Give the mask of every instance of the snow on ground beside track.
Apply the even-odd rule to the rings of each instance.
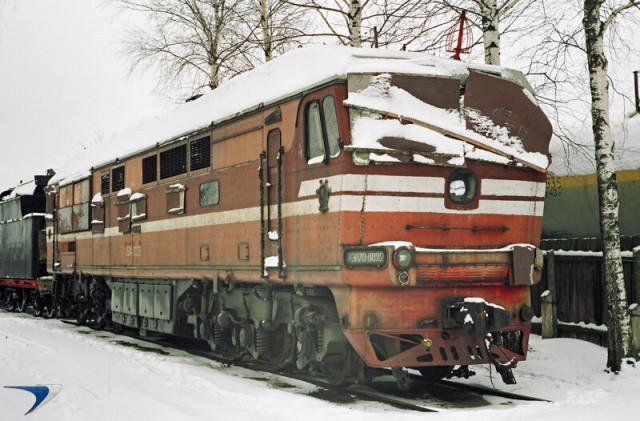
[[[640,388],[640,368],[626,367],[620,375],[605,373],[603,367],[606,357],[606,349],[585,342],[566,339],[541,340],[537,335],[531,338],[529,360],[520,364],[516,371],[517,385],[506,386],[487,368],[476,368],[477,375],[466,382],[491,386],[491,376],[496,387],[507,391],[550,399],[553,403],[513,401],[486,397],[493,404],[478,408],[448,409],[436,414],[426,414],[403,410],[372,402],[361,401],[345,404],[337,404],[306,395],[318,388],[298,382],[295,387],[278,388],[278,376],[232,367],[174,350],[165,355],[149,351],[159,346],[104,332],[93,332],[54,320],[44,320],[25,315],[0,312],[0,420],[20,420],[33,403],[33,396],[23,391],[2,388],[5,386],[29,386],[37,384],[62,384],[62,391],[46,405],[27,416],[33,420],[228,420],[356,420],[365,418],[369,421],[422,420],[427,419],[466,421],[471,417],[475,420],[559,420],[580,419],[584,421],[632,417],[640,411],[640,403],[635,396]],[[114,343],[122,340],[145,347],[146,351]]]

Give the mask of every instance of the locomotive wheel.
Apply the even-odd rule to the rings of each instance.
[[[49,318],[53,317],[49,309],[51,306],[51,295],[49,294],[42,295],[36,291],[34,302],[34,316],[39,317]]]
[[[330,364],[321,364],[322,371],[324,376],[331,385],[339,387],[345,386],[347,383],[347,379],[346,375],[342,369],[335,367]]]
[[[88,310],[83,312],[78,315],[77,320],[78,324],[85,325],[94,330],[103,330],[106,326],[107,322],[104,317],[100,317],[96,314]]]
[[[94,330],[104,330],[107,324],[107,320],[105,316],[99,314],[94,310],[89,310],[84,314],[85,320],[87,326]]]
[[[71,306],[67,300],[65,299],[57,299],[55,305],[54,304],[53,315],[57,314],[60,318],[68,318],[71,314]]]
[[[18,294],[18,298],[16,310],[21,313],[25,311],[26,311],[28,302],[29,300],[29,295],[26,291],[21,289],[19,293]]]
[[[56,311],[55,306],[53,302],[53,296],[50,294],[46,294],[41,296],[41,300],[42,317],[47,319],[56,317]]]
[[[10,294],[10,296],[7,301],[7,311],[11,312],[15,312],[17,309],[18,303],[18,299],[14,294]]]
[[[417,369],[421,374],[424,380],[429,382],[433,382],[438,381],[448,376],[453,370],[454,366],[435,366],[431,367],[421,367]]]
[[[38,294],[35,300],[34,307],[34,315],[37,317],[43,317],[45,304],[44,303],[44,297],[43,297]]]
[[[55,306],[50,303],[49,305],[44,307],[44,317],[48,319],[51,318],[55,318],[56,316],[56,310]]]
[[[87,325],[91,328],[95,330],[103,330],[106,326],[106,320],[103,318],[101,318],[96,317],[91,319],[87,320]]]
[[[278,365],[282,369],[287,368],[295,358],[295,340],[294,335],[287,333],[286,328],[283,324],[283,327],[275,330],[273,334],[273,340],[272,338],[273,347],[270,358],[271,362]]]
[[[111,328],[113,331],[113,332],[117,334],[121,334],[125,332],[126,328],[126,326],[122,324],[113,322],[115,323],[112,323]]]
[[[346,367],[346,362],[343,357],[331,358],[331,356],[326,356],[320,366],[323,373],[325,377],[329,383],[335,386],[345,386],[348,382],[348,377]]]

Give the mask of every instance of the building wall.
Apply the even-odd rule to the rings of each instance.
[[[549,177],[547,184],[547,196],[545,200],[545,208],[542,237],[546,239],[551,238],[599,237],[597,185],[595,173],[588,175]],[[640,209],[640,169],[619,171],[617,174],[620,206],[619,216],[621,235],[631,236],[640,235],[640,219],[637,214]]]

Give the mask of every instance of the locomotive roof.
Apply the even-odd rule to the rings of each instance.
[[[246,113],[277,102],[283,99],[335,80],[345,79],[349,73],[372,73],[385,72],[466,78],[470,69],[484,70],[515,81],[528,88],[526,81],[520,72],[493,66],[477,65],[418,53],[332,46],[311,46],[292,50],[273,60],[235,77],[194,101],[182,104],[176,109],[136,125],[86,149],[59,170],[50,183],[66,184],[89,176],[91,169],[101,167],[156,146],[166,144],[203,129]]]

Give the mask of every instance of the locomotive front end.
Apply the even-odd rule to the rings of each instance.
[[[359,228],[342,230],[344,279],[349,290],[333,290],[346,337],[366,364],[373,367],[418,368],[426,378],[439,378],[451,374],[457,365],[455,374],[469,376],[468,365],[493,363],[507,384],[516,382],[510,369],[526,357],[533,311],[530,305],[530,286],[540,281],[543,261],[539,245],[551,127],[520,73],[494,68],[467,69],[428,75],[382,73],[350,74],[348,79],[351,143],[345,148],[352,152],[355,174],[344,175],[340,191],[359,192],[360,206],[343,213],[342,226]]]
[[[530,244],[516,244],[498,249],[424,249],[409,243],[377,243],[369,247],[350,247],[345,250],[344,261],[349,270],[358,271],[359,283],[372,286],[371,279],[386,277],[387,286],[376,288],[353,288],[350,295],[349,326],[345,331],[347,338],[370,367],[417,367],[428,377],[448,374],[455,366],[494,363],[507,383],[514,382],[509,368],[526,358],[528,339],[533,311],[529,304],[529,286],[540,281],[542,266],[542,252]]]

